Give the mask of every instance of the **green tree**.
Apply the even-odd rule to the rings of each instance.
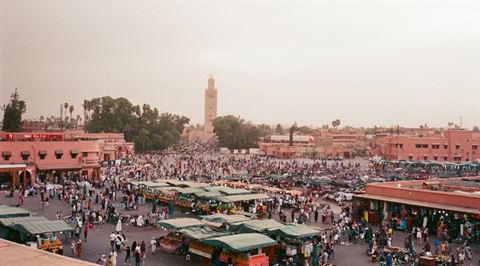
[[[2,130],[9,132],[18,132],[22,130],[22,116],[26,111],[26,104],[22,99],[21,101],[17,89],[15,89],[10,98],[10,102],[2,107],[3,112],[4,110],[3,123]]]
[[[304,126],[302,126],[297,129],[297,130],[301,132],[301,133],[305,135],[310,134],[312,133],[312,129],[308,128],[310,127]]]
[[[250,123],[245,123],[243,119],[230,115],[219,117],[213,121],[214,131],[217,135],[220,146],[229,148],[230,149],[245,149],[255,147],[259,137],[259,132],[257,128]]]

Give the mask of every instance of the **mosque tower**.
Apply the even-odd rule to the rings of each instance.
[[[214,135],[213,130],[213,121],[217,116],[217,91],[215,88],[215,81],[212,76],[213,75],[210,75],[208,81],[208,87],[205,91],[205,101],[204,124],[204,135],[206,139],[210,138]]]

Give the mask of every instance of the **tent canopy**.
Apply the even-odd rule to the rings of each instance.
[[[62,220],[54,220],[52,221],[39,221],[21,222],[17,223],[12,226],[13,229],[23,232],[25,232],[31,235],[35,235],[45,233],[52,233],[64,231],[70,231],[74,230],[74,227]]]
[[[24,209],[15,207],[12,207],[4,205],[0,205],[0,218],[4,218],[23,217],[30,216],[31,213],[28,211]]]
[[[248,217],[243,215],[229,215],[217,213],[217,214],[201,216],[203,220],[213,223],[221,225],[225,223],[229,224],[242,222],[249,221],[252,219]]]
[[[244,228],[248,229],[252,231],[261,232],[268,230],[276,229],[280,228],[285,227],[285,225],[280,223],[275,220],[271,219],[267,219],[263,220],[253,220],[242,222],[241,222],[234,224],[240,226],[240,231],[245,231],[241,229]]]
[[[198,197],[210,198],[214,198],[222,195],[221,192],[215,191],[198,191],[200,192],[195,192],[194,195]]]
[[[224,248],[234,252],[243,252],[259,248],[277,245],[276,241],[265,235],[257,233],[247,233],[245,234],[241,234],[225,236],[208,239],[204,240],[205,243],[211,245]]]
[[[10,226],[17,223],[27,222],[42,221],[47,221],[49,220],[42,216],[28,216],[26,217],[20,217],[4,218],[0,218],[0,224],[6,226]]]
[[[178,218],[174,219],[169,219],[159,222],[160,225],[168,229],[179,229],[195,227],[201,227],[206,225],[205,223],[197,219],[191,218]]]
[[[299,224],[295,225],[288,225],[284,227],[272,229],[267,230],[272,234],[286,237],[304,237],[309,236],[316,235],[320,234],[320,231],[309,226],[304,224]]]
[[[166,184],[167,183],[171,185],[180,187],[199,188],[211,186],[207,183],[193,182],[189,181],[171,180],[166,180]]]
[[[230,233],[224,232],[215,231],[209,227],[191,227],[193,228],[188,228],[180,229],[179,231],[184,234],[190,238],[197,240],[205,239],[210,238],[224,236]]]
[[[267,199],[271,198],[267,195],[263,194],[246,194],[244,195],[237,195],[223,196],[219,196],[215,198],[217,200],[221,202],[228,203],[236,202],[253,200],[260,199]]]

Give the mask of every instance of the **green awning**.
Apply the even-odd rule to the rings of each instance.
[[[193,194],[198,192],[202,192],[205,191],[199,188],[192,188],[188,187],[184,188],[180,187],[169,187],[167,188],[157,188],[160,190],[168,190],[172,191],[172,190],[177,192],[181,194]]]
[[[235,195],[250,194],[251,192],[251,191],[244,189],[237,189],[229,187],[223,186],[213,186],[209,187],[205,187],[204,189],[210,191],[217,191],[223,193],[221,194],[230,195]]]
[[[273,246],[277,244],[277,242],[269,237],[262,234],[254,233],[248,233],[244,234],[241,234],[225,236],[208,239],[203,240],[205,243],[211,245],[228,249],[228,250],[239,253],[255,249],[269,246]]]
[[[207,183],[203,183],[187,181],[173,180],[165,180],[165,182],[171,185],[181,187],[197,188],[201,188],[211,186]]]
[[[194,193],[194,195],[198,197],[209,198],[214,198],[223,194],[217,191],[199,191]]]
[[[301,237],[317,235],[321,233],[320,231],[309,226],[304,224],[298,224],[296,225],[288,225],[284,227],[275,229],[269,229],[268,232],[274,235],[278,235],[283,237],[287,236],[288,237]]]
[[[195,227],[200,227],[205,226],[207,225],[203,222],[197,219],[191,218],[178,218],[174,219],[170,219],[164,220],[159,222],[160,225],[168,229],[179,229]]]
[[[13,229],[23,232],[25,232],[31,235],[36,235],[44,233],[54,233],[64,231],[70,231],[74,230],[74,226],[73,226],[62,220],[55,220],[51,221],[37,221],[23,222],[17,223],[12,226]]]
[[[217,200],[221,202],[227,203],[236,202],[253,200],[262,199],[267,199],[271,198],[267,195],[263,194],[246,194],[244,195],[237,195],[223,196],[219,196],[215,198]]]
[[[195,227],[191,228],[187,228],[181,229],[179,231],[187,236],[187,237],[198,240],[216,237],[224,236],[230,234],[227,232],[223,232],[215,231],[209,227]]]
[[[163,182],[159,182],[143,181],[134,181],[129,183],[133,184],[131,185],[138,186],[144,186],[150,188],[165,187],[169,187],[169,184]]]
[[[24,209],[15,207],[12,207],[4,205],[0,205],[0,218],[4,218],[23,217],[30,216],[30,212]]]
[[[42,216],[28,216],[26,217],[22,217],[4,218],[0,218],[0,224],[6,226],[10,226],[17,223],[27,222],[40,221],[47,221],[49,220]]]
[[[264,220],[253,220],[242,222],[240,222],[233,225],[235,226],[239,226],[239,232],[250,231],[263,232],[267,230],[278,229],[284,227],[285,227],[285,225],[276,221],[277,220],[270,219],[266,219]]]
[[[220,226],[224,224],[225,223],[229,224],[249,221],[252,219],[248,217],[243,215],[229,215],[217,213],[217,214],[201,216],[203,220],[208,221],[208,222],[217,224]]]

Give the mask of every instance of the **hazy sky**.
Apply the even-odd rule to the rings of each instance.
[[[10,1],[0,0],[1,54],[1,102],[6,103],[13,89],[17,88],[27,103],[27,118],[54,114],[59,116],[60,103],[67,102],[75,105],[75,113],[83,113],[81,106],[83,99],[108,95],[115,97],[124,96],[135,104],[148,103],[159,108],[161,112],[177,113],[190,117],[193,123],[203,122],[203,95],[209,72],[214,74],[218,91],[218,115],[234,114],[254,122],[316,125],[320,126],[338,118],[345,124],[354,126],[393,125],[416,126],[426,123],[433,126],[446,126],[449,121],[458,122],[462,115],[464,127],[480,123],[480,1],[357,1],[261,2],[226,2],[94,1]]]

